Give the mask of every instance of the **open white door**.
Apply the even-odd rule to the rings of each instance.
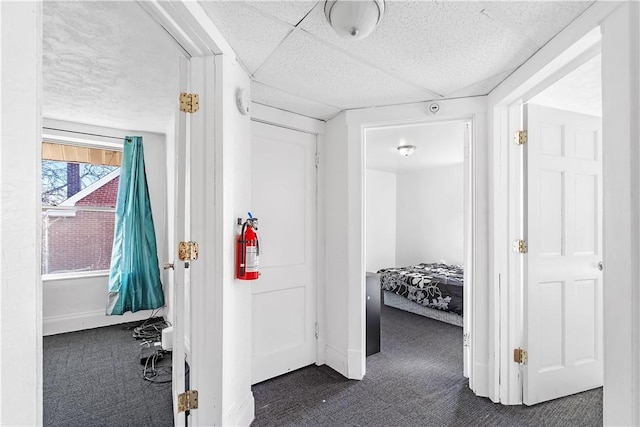
[[[185,305],[188,301],[185,297],[185,290],[189,284],[190,278],[190,269],[185,267],[185,263],[178,260],[178,243],[182,241],[189,241],[189,233],[190,205],[188,201],[190,192],[188,187],[189,182],[186,178],[187,171],[188,117],[187,113],[181,112],[176,105],[176,134],[174,155],[175,159],[175,169],[174,184],[175,202],[173,215],[175,232],[174,245],[170,252],[174,257],[173,304],[173,315],[171,321],[173,328],[172,369],[172,383],[174,415],[174,425],[177,427],[185,425],[186,421],[185,413],[178,413],[178,395],[185,392],[185,361],[187,357],[186,338],[186,332],[187,311]],[[189,69],[189,59],[180,57],[179,87],[180,93],[188,93]]]
[[[524,125],[529,134],[525,148],[525,239],[529,248],[524,263],[524,294],[523,343],[529,359],[522,365],[523,377],[523,403],[530,405],[598,387],[603,385],[602,261],[602,155],[600,118],[542,107],[529,104],[524,107]]]
[[[252,122],[251,155],[253,215],[259,219],[260,255],[260,278],[252,284],[253,301],[252,340],[253,350],[252,383],[256,383],[314,363],[316,359],[316,340],[315,333],[316,311],[316,236],[316,175],[315,162],[316,140],[315,135],[260,123]]]

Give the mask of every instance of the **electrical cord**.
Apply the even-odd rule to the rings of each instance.
[[[143,340],[147,342],[154,342],[161,341],[162,331],[165,328],[172,325],[170,323],[162,319],[149,323],[153,319],[160,309],[158,309],[150,315],[150,317],[144,321],[141,325],[133,329],[133,336],[135,339],[139,339]]]
[[[171,366],[165,367],[159,367],[157,363],[167,355],[172,353],[170,351],[160,350],[156,350],[151,356],[146,359],[143,371],[143,378],[151,383],[158,384],[164,384],[172,382],[171,374],[172,374]],[[162,379],[167,376],[168,374],[168,379]]]

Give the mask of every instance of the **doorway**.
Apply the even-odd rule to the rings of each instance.
[[[599,387],[603,384],[603,351],[602,260],[603,256],[602,137],[602,120],[600,34],[598,28],[588,33],[564,54],[563,64],[555,64],[556,69],[538,80],[538,84],[517,96],[514,103],[501,111],[507,117],[501,138],[511,135],[514,141],[508,145],[508,222],[509,269],[505,277],[507,282],[520,284],[502,288],[501,292],[508,304],[502,306],[501,315],[508,318],[501,342],[504,356],[501,376],[506,379],[501,394],[501,402],[509,404],[532,404]]]
[[[460,119],[367,126],[364,131],[365,171],[365,208],[362,215],[365,228],[364,256],[367,275],[367,310],[371,310],[370,297],[370,281],[379,281],[376,292],[382,291],[381,306],[389,306],[463,327],[462,336],[469,334],[472,316],[471,300],[473,293],[473,191],[474,187],[472,119]],[[470,362],[470,345],[463,345],[463,374],[468,378]],[[371,334],[367,331],[367,343]],[[411,151],[406,156],[407,146]]]
[[[603,232],[601,63],[599,52],[591,51],[595,56],[584,58],[585,62],[524,103],[522,110],[524,128],[528,138],[522,146],[523,166],[521,194],[523,206],[521,218],[527,250],[521,255],[523,283],[522,300],[522,349],[536,356],[521,364],[523,403],[529,405],[600,387],[603,383],[603,289],[602,238]]]

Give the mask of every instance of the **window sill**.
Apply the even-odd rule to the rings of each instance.
[[[50,274],[42,274],[42,282],[60,280],[79,279],[97,277],[109,277],[109,270],[99,270],[101,271],[79,272],[58,273]]]

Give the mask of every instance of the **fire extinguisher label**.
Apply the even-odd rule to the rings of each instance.
[[[258,268],[259,266],[258,261],[257,246],[246,246],[246,257],[245,272],[247,273],[258,272]]]

